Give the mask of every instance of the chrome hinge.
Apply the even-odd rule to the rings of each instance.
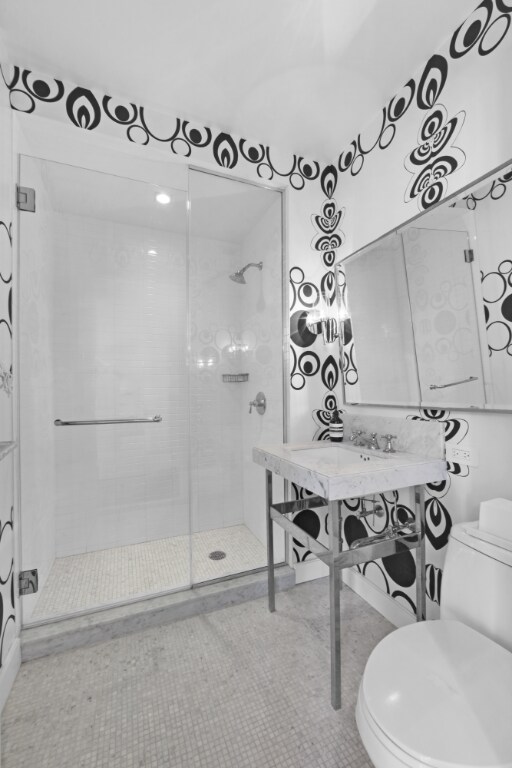
[[[19,596],[36,593],[38,590],[38,569],[19,571]]]
[[[466,263],[470,263],[474,262],[474,251],[471,249],[465,249],[464,252],[464,258]]]
[[[17,208],[21,211],[35,212],[35,189],[27,187],[17,186],[16,191],[16,204]]]

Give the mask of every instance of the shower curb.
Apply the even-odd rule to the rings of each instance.
[[[267,592],[267,575],[265,570],[209,584],[205,584],[188,590],[146,599],[120,606],[23,629],[21,633],[21,658],[23,662],[110,640],[132,633],[169,624],[175,621],[214,611],[266,596]],[[295,570],[285,565],[275,569],[276,590],[283,591],[295,586]]]

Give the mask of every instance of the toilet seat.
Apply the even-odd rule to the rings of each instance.
[[[360,687],[356,716],[362,740],[377,768],[394,768],[405,766],[412,768],[512,768],[512,653],[464,624],[455,621],[441,620],[416,623],[394,631],[378,644],[369,658]]]

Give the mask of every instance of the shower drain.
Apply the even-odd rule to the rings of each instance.
[[[214,550],[216,551],[212,551],[209,555],[209,558],[213,560],[220,560],[225,558],[227,554],[223,551],[219,550]]]

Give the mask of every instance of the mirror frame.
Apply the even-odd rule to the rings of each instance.
[[[512,168],[512,158],[501,164],[451,193],[434,205],[418,213],[356,250],[335,262],[334,267],[337,305],[340,309],[340,287],[339,272],[347,261],[354,259],[372,249],[386,238],[392,235],[400,235],[411,227],[426,214],[431,213],[479,186],[503,170]],[[497,407],[486,403],[482,406],[473,405],[469,406],[448,405],[444,406],[441,402],[436,406],[419,401],[413,404],[393,404],[378,402],[356,402],[346,400],[345,377],[343,370],[344,350],[343,339],[344,335],[341,331],[338,338],[338,343],[341,365],[341,384],[342,396],[341,401],[344,406],[361,407],[398,408],[402,409],[421,408],[431,409],[435,407],[452,411],[467,411],[502,413],[512,413],[512,401],[510,407]]]

